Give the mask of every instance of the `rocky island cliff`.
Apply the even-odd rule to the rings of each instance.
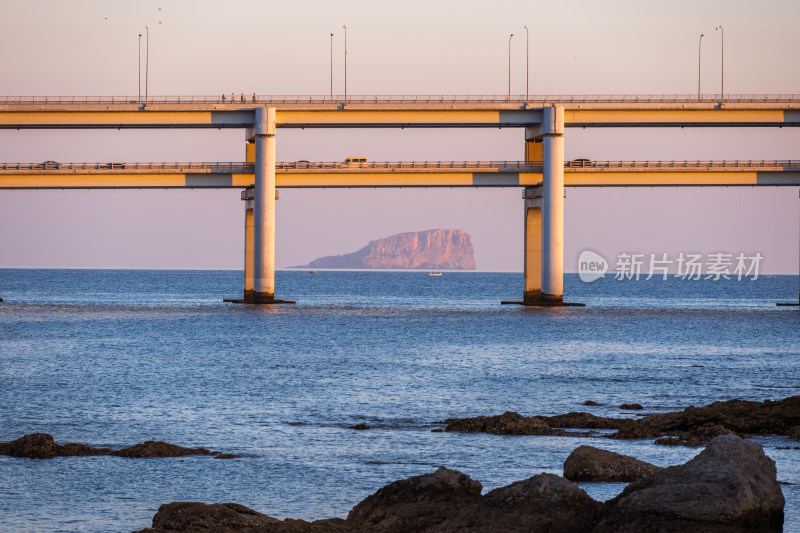
[[[321,257],[300,268],[388,269],[475,270],[474,252],[470,235],[460,229],[434,229],[425,231],[403,233],[372,241],[366,246],[355,252],[342,255]]]

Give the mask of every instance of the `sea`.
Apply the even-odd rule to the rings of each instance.
[[[434,432],[444,419],[515,411],[525,415],[550,415],[583,410],[600,416],[635,417],[737,398],[758,401],[800,395],[800,307],[775,307],[778,301],[798,301],[798,276],[761,276],[754,280],[602,279],[587,284],[571,273],[565,277],[565,300],[586,303],[586,307],[528,308],[499,302],[521,298],[524,277],[520,273],[381,271],[278,271],[276,296],[297,301],[294,305],[259,306],[224,303],[223,299],[242,295],[242,271],[1,269],[0,276],[0,409],[0,443],[34,432],[52,433],[56,441],[117,449],[152,439],[239,455],[226,460],[203,456],[179,458],[62,457],[38,461],[0,456],[0,532],[128,532],[147,527],[161,504],[176,501],[235,502],[278,518],[316,519],[345,516],[355,504],[392,481],[434,471],[439,465],[458,470],[481,482],[485,491],[545,472],[561,475],[564,459],[579,445],[592,445],[663,466],[685,463],[701,449],[656,445],[651,440],[617,441],[603,433],[590,437],[552,436],[506,436]],[[775,462],[785,501],[785,531],[800,531],[800,442],[777,436],[752,437]],[[585,482],[579,485],[598,501],[614,498],[626,484]],[[622,403],[641,403],[643,411],[620,410]],[[600,407],[584,407],[586,399],[600,403]],[[364,423],[369,430],[350,429]]]

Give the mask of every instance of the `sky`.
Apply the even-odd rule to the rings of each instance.
[[[343,27],[348,26],[348,94],[506,94],[508,81],[508,39],[511,32],[512,93],[525,93],[526,51],[524,24],[530,28],[530,94],[689,94],[697,91],[698,39],[702,32],[702,92],[719,92],[721,83],[721,33],[715,26],[725,27],[725,93],[800,93],[799,33],[800,3],[794,0],[641,2],[616,0],[516,1],[408,1],[401,3],[366,1],[113,1],[0,0],[0,95],[137,95],[139,33],[150,26],[148,89],[149,95],[260,94],[327,94],[330,90],[330,33],[334,33],[334,91],[343,91]],[[8,191],[0,191],[0,267],[243,269],[244,213],[238,190],[126,190]],[[798,273],[800,203],[797,188],[699,188],[569,188],[565,204],[565,269],[575,271],[579,252],[590,247],[611,259],[621,252],[662,253],[761,252],[765,272]],[[304,264],[317,257],[355,251],[372,240],[401,232],[440,228],[461,228],[472,234],[478,270],[522,271],[523,219],[521,189],[447,189],[283,189],[277,205],[277,267]],[[238,130],[0,131],[0,160],[5,162],[82,161],[243,161],[244,133]],[[278,130],[277,159],[338,161],[354,155],[374,160],[518,160],[524,156],[523,131],[512,129],[385,130]],[[589,129],[567,129],[564,146],[566,159],[800,159],[800,129]]]

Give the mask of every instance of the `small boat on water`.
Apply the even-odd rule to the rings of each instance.
[[[429,272],[428,275],[431,276],[440,276],[443,274],[440,272]]]
[[[313,270],[308,273],[312,274],[316,274],[318,272],[314,270]]]

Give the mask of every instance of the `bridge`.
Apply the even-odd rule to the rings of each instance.
[[[523,305],[567,305],[563,299],[563,237],[564,187],[588,186],[627,186],[800,185],[800,162],[795,160],[751,161],[564,161],[564,129],[571,127],[800,127],[800,94],[720,95],[547,95],[534,96],[480,95],[288,96],[231,94],[207,96],[126,97],[106,96],[88,97],[34,96],[0,97],[0,129],[236,128],[245,130],[245,163],[128,163],[0,163],[0,188],[67,188],[232,187],[245,189],[245,287],[242,302],[270,304],[284,302],[275,298],[274,273],[275,187],[524,187],[525,256]],[[277,162],[276,141],[280,128],[499,128],[520,128],[524,133],[525,159],[521,161]]]

